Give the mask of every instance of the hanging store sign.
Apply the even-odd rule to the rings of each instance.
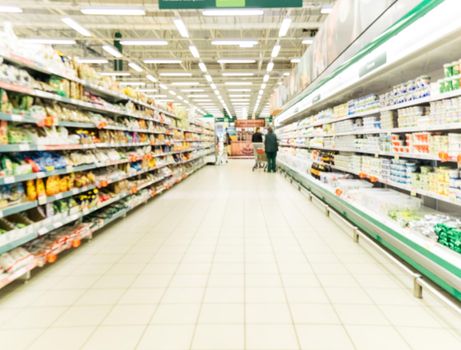
[[[195,9],[218,8],[269,8],[302,7],[303,1],[301,0],[286,0],[282,1],[278,0],[159,0],[159,9]]]
[[[265,120],[263,119],[254,119],[252,120],[237,120],[235,123],[237,128],[247,128],[264,127],[265,125]]]

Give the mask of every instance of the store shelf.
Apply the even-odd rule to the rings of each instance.
[[[461,300],[461,256],[455,252],[437,243],[407,229],[403,229],[390,219],[379,215],[369,209],[347,199],[343,199],[335,194],[333,189],[307,174],[299,171],[283,161],[278,161],[282,168],[309,190],[315,196],[330,206],[379,243],[392,251],[405,261],[416,268],[459,300]]]

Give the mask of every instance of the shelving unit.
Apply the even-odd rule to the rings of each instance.
[[[277,132],[280,142],[279,160],[281,169],[351,223],[374,239],[457,299],[461,301],[461,234],[456,241],[456,233],[461,230],[460,210],[461,206],[461,149],[456,142],[461,135],[461,109],[459,105],[461,91],[455,83],[451,92],[444,90],[437,79],[457,79],[457,75],[451,77],[443,65],[456,57],[444,58],[437,54],[437,49],[461,57],[461,51],[457,50],[459,39],[455,32],[445,33],[443,28],[436,27],[444,41],[426,42],[417,48],[420,57],[413,52],[407,56],[395,51],[399,46],[396,36],[378,44],[365,56],[353,57],[322,82],[306,89],[305,97],[293,103],[288,102],[287,107],[276,120]],[[388,57],[382,66],[363,75],[358,72],[374,57],[384,51]],[[421,71],[421,56],[431,57],[431,71]],[[426,76],[418,77],[430,73],[432,77],[432,84]],[[418,35],[424,35],[418,23]],[[403,28],[410,34],[413,27]]]
[[[0,120],[12,125],[28,125],[33,128],[66,128],[93,132],[97,136],[83,144],[66,138],[69,143],[55,142],[51,144],[30,142],[0,145],[0,152],[9,157],[29,156],[33,152],[48,152],[60,155],[68,164],[62,164],[56,168],[44,169],[22,173],[6,173],[0,176],[0,186],[24,186],[30,183],[36,184],[39,180],[45,183],[54,176],[60,179],[80,174],[94,178],[91,184],[79,187],[73,187],[57,193],[40,195],[32,201],[24,196],[18,201],[0,209],[0,217],[7,220],[16,214],[21,214],[30,220],[29,224],[0,233],[0,257],[16,249],[22,249],[22,253],[27,252],[26,257],[9,271],[0,271],[0,289],[36,268],[55,261],[60,252],[80,246],[81,239],[92,237],[93,233],[124,216],[135,208],[187,178],[205,165],[205,157],[214,153],[214,128],[198,120],[189,122],[162,108],[95,85],[86,81],[42,67],[27,59],[6,54],[2,56],[5,62],[27,70],[33,75],[37,73],[56,76],[80,84],[84,90],[106,100],[103,105],[61,96],[50,92],[42,91],[9,81],[0,81],[0,88],[8,94],[17,94],[55,103],[85,112],[96,112],[107,118],[107,122],[91,121],[90,114],[85,122],[61,120],[60,116],[50,124],[43,126],[40,119],[28,112],[0,112]],[[133,139],[147,139],[142,142],[102,142],[98,134],[103,131],[129,133]],[[148,122],[147,128],[124,126],[117,120],[121,117]],[[90,159],[79,164],[63,156],[78,152],[87,156],[91,154]],[[140,112],[121,108],[111,103],[131,103],[144,110]],[[98,159],[98,150],[105,152],[115,152],[117,159],[109,159],[108,155]],[[53,237],[60,237],[59,243],[53,242]],[[111,176],[111,171],[118,171],[119,175]],[[58,203],[62,203],[64,209],[59,209]],[[105,216],[104,212],[109,209],[110,213]],[[35,220],[29,219],[33,212]]]

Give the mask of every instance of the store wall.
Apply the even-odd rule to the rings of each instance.
[[[301,62],[295,67],[290,75],[271,97],[271,106],[273,111],[278,109],[301,92],[314,81],[326,75],[355,54],[363,47],[418,4],[422,0],[337,0],[332,12],[327,18],[317,34],[313,43],[306,51],[302,57]]]

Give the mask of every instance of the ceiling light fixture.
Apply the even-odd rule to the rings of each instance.
[[[104,58],[77,58],[78,63],[87,64],[104,64],[108,63],[108,60]]]
[[[149,97],[156,98],[166,98],[169,96],[165,95],[149,95]]]
[[[246,77],[250,77],[255,75],[254,73],[242,72],[225,72],[221,74],[223,75],[221,76],[234,77],[239,77],[237,76]]]
[[[26,39],[19,39],[22,41],[28,43],[34,44],[55,45],[75,45],[76,41],[72,39],[57,39],[37,38],[28,38]]]
[[[176,19],[174,19],[174,23],[178,31],[182,37],[187,38],[189,37],[189,33],[182,19],[178,18]]]
[[[210,10],[204,10],[202,11],[202,15],[207,16],[259,16],[264,14],[264,11],[261,9],[212,9]]]
[[[270,78],[268,74],[265,74],[263,78],[263,82],[265,82],[265,83],[269,81],[269,77]]]
[[[292,22],[291,18],[285,18],[282,22],[279,32],[279,37],[285,37],[287,33]]]
[[[130,76],[130,73],[128,72],[122,72],[118,71],[120,72],[100,72],[99,75],[104,76]]]
[[[216,84],[212,83],[211,85],[210,83],[210,87],[213,89],[211,90],[217,90],[217,88]]]
[[[133,62],[129,62],[128,65],[131,68],[137,72],[143,72],[142,66],[141,68],[138,64],[137,64]]]
[[[142,61],[147,64],[181,64],[182,61],[178,59],[146,59]]]
[[[272,71],[274,67],[274,63],[273,62],[269,62],[267,66],[267,72],[271,72]]]
[[[241,64],[250,63],[254,63],[257,61],[253,59],[219,59],[217,62],[221,64]]]
[[[64,17],[63,19],[62,17],[62,22],[63,22],[71,28],[73,29],[82,35],[86,37],[88,37],[92,36],[91,32],[88,31],[88,30],[72,19],[68,17]]]
[[[244,88],[238,89],[232,88],[227,90],[230,92],[251,92],[251,89]]]
[[[225,82],[225,85],[232,86],[236,86],[243,85],[241,86],[248,85],[252,85],[252,82]]]
[[[264,90],[266,88],[267,84],[266,83],[262,83],[260,89]]]
[[[209,97],[209,95],[205,94],[198,94],[196,95],[188,95],[188,98],[202,98]]]
[[[104,15],[125,16],[142,16],[146,14],[145,8],[139,7],[83,7],[79,9],[83,14],[88,15]]]
[[[103,45],[102,47],[104,51],[105,51],[113,56],[117,58],[121,58],[122,56],[122,55],[117,49],[112,46],[108,45]]]
[[[232,98],[248,97],[248,95],[246,94],[230,94],[229,97]]]
[[[301,59],[299,58],[294,58],[290,60],[291,63],[296,64],[301,62]]]
[[[154,82],[154,83],[158,81],[155,77],[149,74],[148,75],[147,73],[146,78],[152,82]]]
[[[138,89],[138,91],[146,93],[151,92],[158,92],[158,89],[152,88],[147,88],[143,89]]]
[[[206,76],[205,74],[205,78],[208,82],[212,82],[212,80],[211,76],[207,74]]]
[[[198,82],[174,82],[170,85],[179,86],[191,86],[200,85],[200,83]]]
[[[200,55],[196,46],[192,45],[188,47],[190,48],[189,49],[193,57],[198,58],[200,58]]]
[[[272,51],[271,56],[272,58],[276,58],[278,55],[280,51],[281,47],[281,46],[277,44],[277,45],[274,46]]]
[[[285,72],[284,71],[283,76],[288,76],[291,74],[289,72]]]
[[[258,44],[258,41],[254,40],[213,40],[210,44],[217,46],[239,46],[243,48],[247,48],[252,47]]]
[[[161,89],[165,89],[165,90],[169,88],[164,84],[159,84],[159,86]]]
[[[200,69],[203,73],[206,73],[207,72],[207,68],[205,64],[201,62],[198,64],[198,65]]]
[[[0,8],[0,13],[21,13],[23,12],[22,8],[18,7],[19,6],[1,5]]]
[[[192,75],[192,73],[184,72],[164,72],[159,74],[160,76],[169,77],[191,77]]]
[[[314,40],[310,38],[307,38],[302,40],[302,44],[306,45],[310,45],[314,43],[313,42]]]
[[[158,40],[152,39],[154,40],[138,39],[134,39],[132,40],[122,40],[121,39],[120,44],[124,46],[164,46],[168,44],[168,42],[164,40]]]
[[[321,14],[330,14],[332,12],[333,8],[330,6],[323,6],[321,9]]]
[[[176,96],[177,94],[175,91],[171,90],[167,91],[172,95]]]
[[[183,89],[180,91],[185,92],[203,92],[206,90],[202,89],[197,89],[191,88],[193,89]]]

